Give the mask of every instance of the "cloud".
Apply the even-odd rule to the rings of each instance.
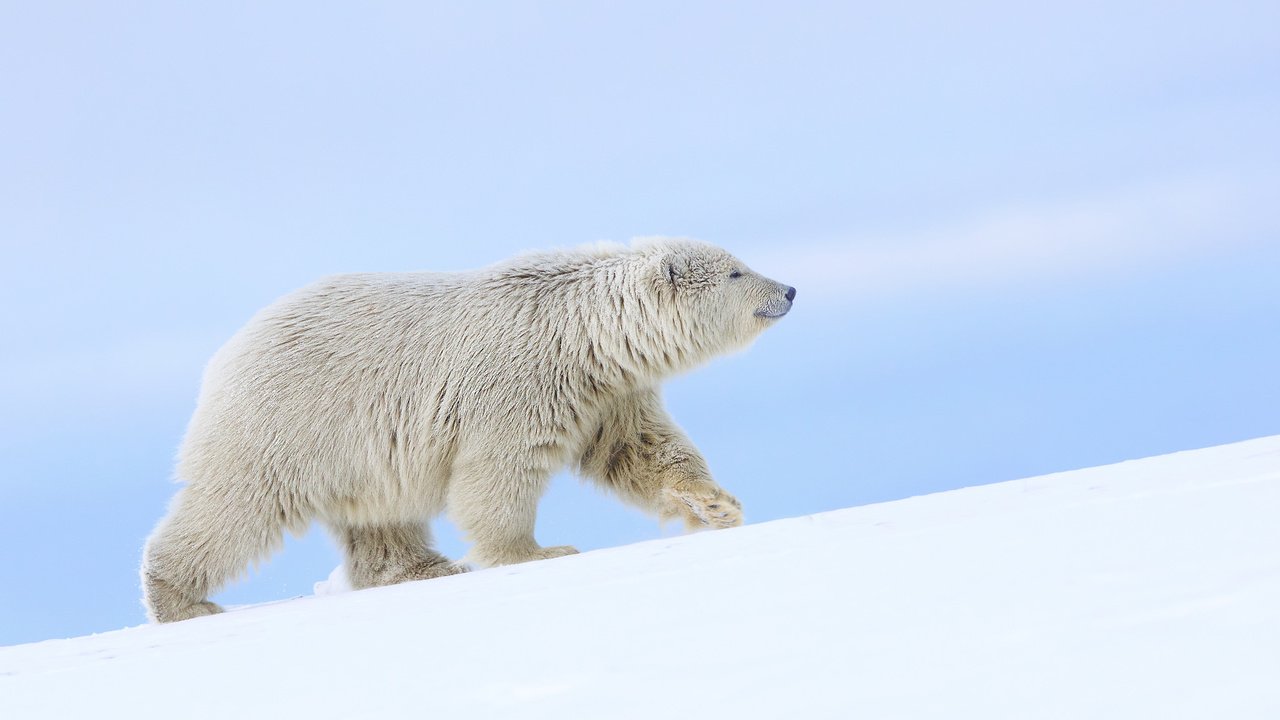
[[[1276,225],[1260,204],[1261,187],[1215,178],[1196,178],[1122,189],[1088,198],[1026,204],[993,210],[949,226],[878,236],[855,236],[750,254],[752,265],[768,275],[798,286],[803,294],[854,298],[874,295],[927,292],[1034,282],[1045,283],[1080,277],[1139,271],[1143,268],[1181,263],[1273,233]]]

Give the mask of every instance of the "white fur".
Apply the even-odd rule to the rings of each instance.
[[[755,274],[721,249],[693,241],[658,239],[531,254],[475,272],[359,274],[332,277],[283,298],[254,316],[209,362],[198,403],[179,454],[176,476],[185,483],[146,545],[142,569],[145,603],[153,621],[172,621],[220,611],[206,596],[279,547],[283,531],[301,532],[316,518],[328,526],[345,550],[347,574],[355,588],[435,577],[463,570],[432,550],[426,521],[446,510],[474,544],[467,560],[487,567],[575,553],[571,547],[540,548],[533,537],[536,506],[550,476],[565,465],[660,517],[681,517],[691,526],[725,527],[741,524],[740,505],[713,481],[702,457],[662,408],[657,387],[662,379],[747,344],[790,306],[786,287]]]

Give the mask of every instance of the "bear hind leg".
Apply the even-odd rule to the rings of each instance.
[[[145,607],[152,622],[173,622],[221,612],[222,608],[206,598],[245,570],[250,563],[264,558],[281,545],[286,514],[278,502],[264,506],[261,498],[244,498],[188,486],[179,491],[168,513],[148,539],[144,549],[141,576]]]
[[[332,532],[344,550],[347,574],[353,588],[360,589],[439,577],[461,573],[466,570],[432,549],[429,531],[425,523],[403,523],[371,526],[332,525]]]

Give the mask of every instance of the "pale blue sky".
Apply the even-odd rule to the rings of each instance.
[[[142,622],[135,572],[141,543],[172,493],[170,466],[208,356],[261,305],[325,273],[360,270],[460,269],[490,263],[520,250],[653,234],[693,235],[726,246],[763,273],[799,288],[795,311],[748,350],[670,383],[668,405],[755,522],[1280,433],[1280,121],[1280,11],[1274,3],[1072,3],[1050,9],[1017,3],[855,5],[851,3],[368,3],[354,4],[0,3],[0,338],[0,644],[108,630]],[[675,533],[564,477],[542,506],[539,539],[591,549]],[[339,561],[323,533],[314,531],[221,600],[246,603],[304,594]],[[458,556],[464,545],[445,527],[441,547]]]

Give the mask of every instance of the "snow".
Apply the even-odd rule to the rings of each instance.
[[[321,596],[237,609],[222,616],[0,649],[0,718],[276,718],[463,717],[584,718],[722,717],[771,718],[1280,718],[1280,435],[1232,445],[605,550],[565,558],[359,592],[343,592],[340,572],[318,586]]]

